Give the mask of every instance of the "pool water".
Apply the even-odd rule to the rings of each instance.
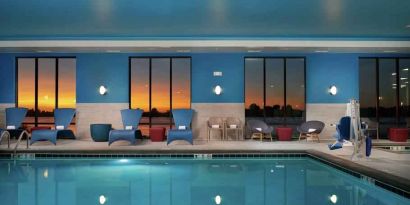
[[[95,204],[130,205],[211,205],[215,204],[230,205],[311,205],[331,204],[350,205],[399,205],[410,204],[410,200],[376,186],[367,182],[309,158],[290,158],[256,159],[213,159],[209,160],[181,159],[53,159],[19,160],[15,161],[7,160],[0,160],[0,205],[91,205]]]

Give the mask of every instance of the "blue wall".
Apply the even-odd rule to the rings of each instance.
[[[14,55],[10,54],[0,54],[0,103],[14,103],[15,99],[15,83],[14,85],[15,77],[15,66],[14,62],[15,60]]]
[[[196,54],[192,55],[192,103],[219,103],[223,102],[228,103],[244,102],[244,62],[242,54],[225,54],[216,53],[212,54]],[[213,89],[216,85],[220,85],[223,90],[222,94],[218,96],[213,93]],[[222,71],[223,76],[219,77],[213,77],[213,71]]]
[[[118,54],[79,54],[77,57],[77,70],[76,74],[77,78],[77,103],[121,103],[128,102],[128,55]],[[98,89],[103,84],[108,90],[108,94],[103,96],[98,93]]]
[[[307,69],[306,76],[307,88],[306,86],[307,98],[307,103],[347,103],[352,98],[359,99],[359,77],[358,66],[359,56],[355,54],[311,54],[313,55],[308,55],[306,65]],[[328,89],[331,85],[335,85],[338,89],[337,95],[333,96],[328,93]]]
[[[77,56],[77,103],[128,103],[128,56],[147,56],[151,55],[164,56],[181,56],[182,54],[168,53],[169,54],[150,54],[120,53],[116,54],[104,53],[79,53],[75,54],[41,54],[41,56]],[[192,54],[183,54],[184,56],[192,56],[192,103],[239,103],[244,102],[244,56],[289,56],[289,54],[274,54],[264,53],[251,55],[242,53],[196,53]],[[306,77],[307,103],[346,103],[350,98],[359,98],[358,79],[358,56],[371,56],[377,54],[293,54],[290,56],[306,56]],[[14,69],[15,67],[14,61],[16,56],[40,56],[36,54],[0,54],[0,103],[14,103],[15,99]],[[327,91],[330,85],[336,85],[339,91],[336,96],[329,95]],[[100,85],[105,85],[109,91],[109,95],[101,96],[98,93],[98,89]],[[219,96],[215,95],[212,90],[215,85],[221,85],[223,89],[223,94]],[[223,77],[213,77],[213,71],[223,71]]]

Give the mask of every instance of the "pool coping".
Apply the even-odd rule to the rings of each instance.
[[[80,150],[18,150],[17,155],[17,159],[31,159],[40,158],[40,159],[49,158],[55,159],[62,158],[71,158],[75,159],[82,158],[166,158],[196,159],[221,159],[244,158],[276,158],[280,157],[287,158],[298,158],[307,157],[321,162],[346,173],[404,197],[410,199],[410,180],[405,178],[359,164],[352,161],[319,151],[311,149],[307,150],[137,150]],[[8,150],[0,150],[0,159],[15,159],[12,152]]]

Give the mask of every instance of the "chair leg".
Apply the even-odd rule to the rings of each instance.
[[[300,142],[302,134],[300,133],[298,141]]]

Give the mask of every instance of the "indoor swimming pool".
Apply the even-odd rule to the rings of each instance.
[[[2,205],[74,205],[106,204],[125,205],[186,205],[190,204],[201,205],[221,204],[226,205],[308,205],[312,204],[371,205],[401,205],[410,204],[410,200],[380,187],[368,180],[346,173],[308,157],[297,158],[252,158],[210,159],[156,158],[72,158],[21,160],[0,160],[0,200]]]

